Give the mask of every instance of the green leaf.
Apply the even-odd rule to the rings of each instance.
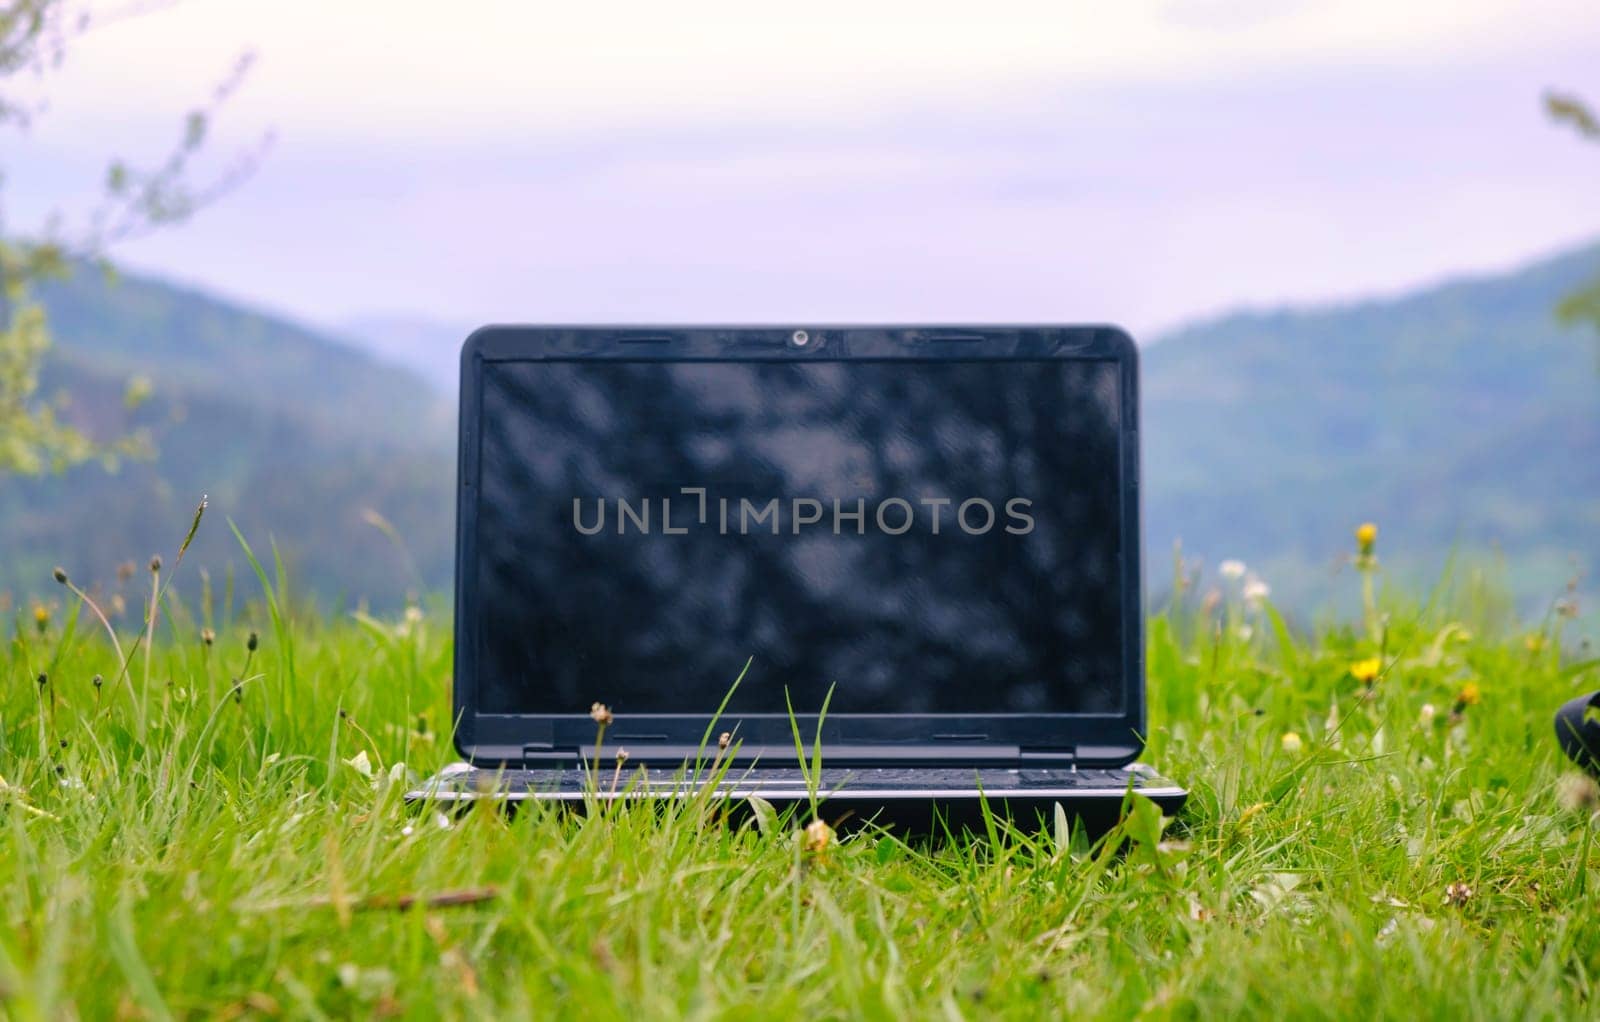
[[[1132,807],[1127,820],[1126,833],[1129,838],[1142,848],[1154,854],[1166,822],[1159,806],[1154,801],[1135,791],[1132,795]]]
[[[208,119],[205,113],[199,110],[190,112],[185,121],[184,141],[183,145],[187,149],[196,149],[203,141],[207,132]]]
[[[747,801],[753,813],[758,831],[764,836],[769,837],[776,833],[778,829],[778,814],[774,806],[768,801],[756,795],[747,796]]]
[[[126,979],[135,1001],[146,1017],[171,1020],[171,1015],[160,993],[154,977],[141,955],[135,938],[130,903],[123,899],[111,915],[108,937],[111,955]]]
[[[1279,611],[1270,604],[1265,604],[1263,609],[1270,623],[1279,648],[1280,656],[1284,670],[1292,679],[1299,674],[1299,657],[1295,643],[1287,625]]]

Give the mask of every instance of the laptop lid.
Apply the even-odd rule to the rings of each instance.
[[[564,758],[595,740],[590,704],[606,703],[617,716],[605,740],[635,749],[695,747],[741,671],[718,730],[734,730],[748,748],[793,755],[789,702],[808,741],[831,688],[822,735],[825,756],[953,760],[969,755],[1121,765],[1138,755],[1144,723],[1136,349],[1126,333],[1111,327],[493,327],[472,334],[462,352],[454,686],[458,749],[480,764]]]

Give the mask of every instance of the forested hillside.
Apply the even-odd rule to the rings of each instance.
[[[1589,330],[1560,327],[1552,313],[1560,298],[1600,272],[1600,246],[1590,246],[1503,276],[1460,280],[1398,298],[1335,307],[1235,315],[1186,329],[1147,348],[1145,362],[1147,540],[1156,559],[1151,588],[1160,588],[1173,537],[1212,563],[1230,556],[1253,562],[1284,597],[1300,597],[1319,587],[1359,520],[1380,522],[1384,560],[1391,568],[1426,581],[1439,572],[1452,548],[1475,557],[1502,553],[1513,589],[1525,600],[1554,595],[1577,568],[1594,568],[1600,557],[1600,340]]]
[[[1144,352],[1146,525],[1152,595],[1169,586],[1172,541],[1209,564],[1241,557],[1271,583],[1275,597],[1299,611],[1313,608],[1359,520],[1380,523],[1382,557],[1391,571],[1425,583],[1438,575],[1453,549],[1480,563],[1501,557],[1511,589],[1531,608],[1556,595],[1569,577],[1600,562],[1600,337],[1556,324],[1552,311],[1561,296],[1600,271],[1600,246],[1591,246],[1503,276],[1461,280],[1396,298],[1333,307],[1230,315],[1156,340]],[[210,493],[213,513],[189,557],[217,577],[239,558],[223,517],[233,517],[253,541],[275,540],[297,578],[323,596],[394,603],[410,588],[447,589],[452,556],[453,394],[352,344],[198,292],[136,277],[108,278],[89,268],[42,292],[59,342],[48,363],[44,392],[61,394],[69,415],[103,435],[148,428],[159,454],[109,473],[90,465],[58,477],[0,480],[0,591],[36,591],[58,561],[82,579],[113,580],[117,565],[174,548],[201,493]],[[132,411],[123,404],[128,381],[141,377],[149,382],[150,399]],[[403,554],[373,521],[371,511],[393,524],[409,550]]]
[[[224,519],[231,516],[259,549],[275,541],[296,577],[328,598],[369,596],[394,603],[409,589],[445,586],[449,580],[454,421],[451,403],[411,374],[274,316],[242,308],[194,291],[135,277],[110,278],[85,266],[72,278],[42,291],[58,343],[47,363],[42,392],[59,395],[68,415],[102,435],[147,428],[158,452],[152,461],[125,461],[110,474],[91,464],[51,478],[0,480],[0,589],[36,590],[58,562],[82,579],[110,582],[123,562],[143,563],[157,551],[172,555],[202,494],[210,494],[211,512],[187,559],[221,579],[227,565],[243,563]],[[130,411],[124,400],[130,379],[148,383],[149,399]],[[410,549],[403,555],[372,521],[372,511],[391,523]]]

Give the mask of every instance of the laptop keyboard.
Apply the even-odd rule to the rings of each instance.
[[[831,767],[822,769],[816,785],[820,795],[846,789],[853,791],[1025,791],[1031,789],[1125,789],[1131,784],[1136,789],[1146,786],[1147,778],[1141,773],[1124,769]],[[613,790],[613,772],[602,769],[598,781],[583,770],[467,769],[439,779],[455,790],[496,789],[513,792],[575,792],[596,789],[605,794]],[[740,792],[807,790],[804,772],[795,768],[730,768],[719,787]],[[634,769],[624,771],[616,780],[616,791],[669,793],[692,787],[674,771]]]

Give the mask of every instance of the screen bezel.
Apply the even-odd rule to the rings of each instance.
[[[594,742],[596,726],[587,714],[487,714],[477,710],[477,528],[482,370],[488,362],[586,361],[665,362],[1031,361],[1082,360],[1109,361],[1119,369],[1123,675],[1121,713],[933,714],[828,714],[821,731],[825,757],[829,746],[897,745],[935,747],[967,735],[984,735],[980,744],[1035,750],[1076,749],[1080,762],[1121,766],[1142,751],[1145,722],[1143,596],[1139,471],[1137,349],[1126,331],[1108,326],[805,326],[786,327],[489,326],[472,333],[462,348],[458,463],[454,683],[455,745],[464,757],[478,765],[521,762],[526,750],[578,748]],[[700,742],[711,714],[620,714],[608,732],[616,740],[694,746]],[[722,718],[718,730],[734,730],[746,744],[792,750],[791,721],[786,713],[743,713]],[[817,731],[817,714],[795,713],[807,742]],[[804,348],[793,343],[799,328],[808,334]]]

